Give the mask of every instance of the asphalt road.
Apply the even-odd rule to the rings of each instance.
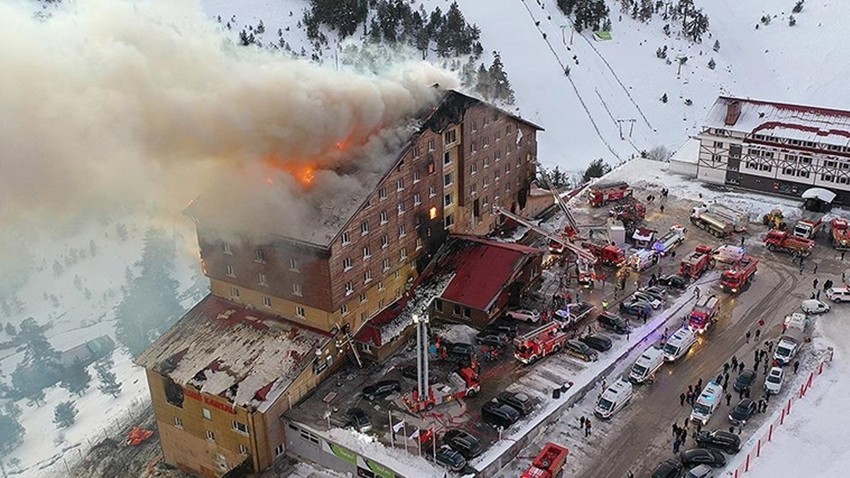
[[[843,264],[838,261],[838,255],[821,236],[812,256],[805,261],[805,271],[800,275],[798,264],[789,255],[769,252],[761,244],[760,237],[766,230],[760,226],[754,226],[746,236],[749,253],[760,259],[756,278],[749,288],[738,295],[725,294],[714,286],[709,293],[719,295],[722,304],[718,322],[694,347],[687,356],[672,364],[665,364],[653,385],[638,386],[630,404],[609,421],[594,420],[594,434],[583,443],[579,433],[576,463],[568,467],[571,475],[592,478],[625,478],[631,470],[637,477],[648,476],[659,462],[673,457],[672,444],[672,424],[677,422],[681,425],[690,412],[689,405],[679,406],[679,395],[701,379],[705,384],[723,371],[723,366],[734,354],[751,368],[755,348],[766,340],[776,340],[781,332],[781,325],[786,314],[799,310],[800,301],[808,298],[812,291],[813,265],[818,263],[820,284],[829,277],[839,283]],[[663,216],[654,207],[647,219],[650,224],[662,233],[674,222],[686,223],[689,205],[682,201],[667,205],[667,213]],[[561,430],[544,433],[528,448],[538,450],[548,441],[562,437],[575,437],[576,433],[570,429],[596,397],[589,393],[579,408],[560,425]],[[717,239],[687,224],[689,230],[686,243],[679,247],[679,259],[699,244],[720,245]],[[733,397],[730,407],[723,402],[704,429],[729,429],[728,414],[738,401],[738,394],[731,390]],[[763,395],[763,370],[761,366],[750,398],[757,400]],[[756,415],[743,429],[743,440],[759,426],[763,416]],[[618,366],[615,374],[628,369],[635,358],[633,352]],[[677,260],[665,259],[660,265],[666,273],[673,273]],[[755,334],[759,321],[764,321],[760,340],[746,339],[747,331]],[[671,333],[679,324],[675,318],[668,322]],[[689,438],[682,450],[694,447],[694,441]],[[772,411],[781,400],[773,400],[768,412]],[[730,373],[729,390],[737,374]],[[727,243],[737,242],[740,236],[735,235]],[[651,270],[641,275],[644,281]]]

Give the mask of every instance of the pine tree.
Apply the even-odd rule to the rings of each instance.
[[[73,401],[65,401],[59,403],[54,410],[54,416],[53,423],[57,425],[57,428],[67,428],[75,423],[78,412]]]
[[[714,59],[712,58],[711,58],[707,65],[709,69],[710,69],[714,70],[716,67],[716,63]]]
[[[25,434],[25,429],[23,428],[15,417],[5,414],[0,414],[0,454],[5,455],[18,446],[23,442],[23,438]]]
[[[667,103],[668,101],[668,97],[666,93],[664,93],[661,98],[662,103]]]
[[[88,388],[92,377],[83,363],[79,361],[75,361],[71,366],[65,368],[60,385],[70,392],[78,396],[82,396]]]
[[[582,180],[583,182],[587,182],[594,178],[598,178],[611,171],[611,167],[601,158],[598,158],[590,163],[590,164],[584,173]]]
[[[795,19],[794,15],[790,15],[789,18],[789,26],[795,26],[796,24],[796,17]]]
[[[111,369],[114,365],[113,361],[108,357],[95,363],[95,369],[97,373],[100,384],[98,388],[102,393],[116,397],[121,394],[122,387],[122,383],[117,381],[117,377]]]
[[[800,13],[803,9],[804,4],[804,0],[798,0],[792,10],[792,12],[796,14]]]
[[[653,11],[654,10],[652,0],[641,0],[638,15],[638,19],[643,22],[647,22],[651,19]]]
[[[492,79],[488,70],[482,63],[479,67],[477,74],[476,89],[478,92],[484,99],[489,101],[493,99],[494,95],[494,87]]]
[[[494,57],[493,62],[488,71],[493,83],[493,95],[496,100],[500,100],[506,104],[511,105],[515,103],[515,97],[499,54],[498,52],[493,52]]]
[[[721,46],[718,38],[717,41],[716,39],[713,46],[713,50],[716,52],[719,52]]]

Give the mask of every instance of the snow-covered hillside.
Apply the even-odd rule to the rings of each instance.
[[[731,95],[850,109],[850,91],[840,86],[850,67],[840,56],[850,49],[850,38],[842,29],[850,13],[839,0],[807,1],[792,28],[787,20],[796,1],[750,0],[695,0],[695,4],[709,15],[711,27],[700,44],[663,33],[665,22],[657,13],[645,24],[620,11],[620,1],[608,0],[612,23],[612,40],[598,41],[589,30],[571,35],[570,21],[557,9],[556,0],[461,0],[457,1],[467,20],[480,26],[486,61],[493,50],[501,53],[522,115],[546,128],[540,139],[539,158],[543,163],[571,170],[584,168],[591,160],[600,157],[613,164],[659,145],[675,149],[697,131],[707,111],[719,94]],[[234,34],[244,25],[255,25],[262,18],[268,37],[276,38],[277,28],[291,28],[283,36],[295,52],[312,49],[302,31],[295,31],[308,2],[304,0],[248,0],[236,4],[221,0],[202,0],[204,9],[213,17],[220,14],[224,23],[237,14]],[[428,12],[437,5],[446,12],[450,0],[412,0],[412,5],[424,4]],[[655,56],[657,48],[667,46],[670,65]],[[768,15],[773,19],[768,26],[760,23],[760,17]],[[680,72],[677,58],[688,57]],[[707,66],[712,57],[717,65],[713,70]],[[332,50],[321,57],[333,61]],[[715,41],[721,42],[719,52],[713,49]],[[570,76],[564,74],[564,66],[570,66]],[[659,101],[666,92],[668,103]]]

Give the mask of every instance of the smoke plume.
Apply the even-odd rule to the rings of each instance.
[[[430,85],[455,86],[455,76],[421,61],[389,65],[380,75],[338,71],[303,61],[236,45],[191,1],[77,0],[49,9],[49,15],[34,16],[30,5],[14,1],[0,5],[0,225],[36,217],[60,217],[91,209],[103,210],[160,199],[177,212],[215,180],[258,166],[271,155],[290,163],[322,164],[325,158],[340,161],[340,148],[365,146],[375,134],[433,102],[438,94]],[[317,184],[325,176],[316,174]]]

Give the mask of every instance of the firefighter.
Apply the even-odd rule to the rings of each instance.
[[[608,301],[603,299],[601,304],[602,304],[603,311],[607,311],[608,309],[609,304]]]

